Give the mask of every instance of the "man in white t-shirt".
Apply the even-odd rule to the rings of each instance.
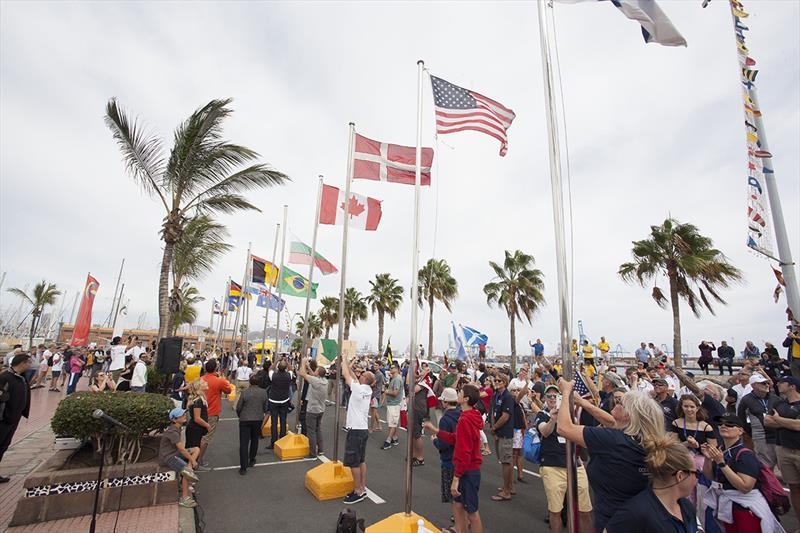
[[[522,366],[518,372],[518,377],[511,379],[511,380],[508,386],[509,390],[523,390],[527,385],[528,391],[533,390],[533,384],[529,378],[529,371],[527,366]],[[530,410],[530,401],[527,393],[520,402],[526,412]]]
[[[125,360],[126,352],[133,346],[121,344],[121,337],[117,336],[112,339],[110,349],[110,362],[108,371],[112,373],[113,380],[116,382],[125,366]]]
[[[365,458],[368,435],[368,422],[369,412],[375,378],[372,372],[364,371],[357,379],[349,365],[343,362],[342,374],[351,391],[347,409],[346,422],[345,426],[348,431],[345,444],[345,451],[343,464],[351,469],[354,482],[354,491],[350,493],[344,498],[343,503],[352,504],[362,501],[366,496],[366,467]]]
[[[237,389],[241,391],[249,387],[249,380],[252,373],[252,369],[246,365],[240,365],[236,371],[236,375]]]
[[[742,369],[737,376],[739,382],[731,387],[738,394],[736,403],[737,411],[740,402],[744,396],[753,391],[752,387],[750,383],[751,372],[748,370]]]
[[[58,380],[61,374],[63,366],[63,356],[62,351],[57,347],[52,357],[51,378],[51,384],[48,390],[51,391],[60,392],[60,389],[58,387]]]

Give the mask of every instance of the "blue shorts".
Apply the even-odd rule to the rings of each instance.
[[[469,515],[478,511],[478,497],[481,477],[480,470],[465,471],[459,480],[458,489],[461,495],[454,498],[454,501],[462,504]]]
[[[182,471],[187,467],[188,463],[181,457],[177,456],[173,456],[166,461],[166,466],[174,470],[177,474],[181,474]]]

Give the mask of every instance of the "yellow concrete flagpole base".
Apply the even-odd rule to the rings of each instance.
[[[350,468],[346,467],[338,461],[321,464],[309,470],[305,476],[305,487],[320,501],[342,498],[354,490],[354,482]]]
[[[441,533],[441,530],[437,528],[427,520],[416,513],[412,512],[411,514],[399,513],[390,516],[366,528],[366,533],[417,533],[418,529],[418,521],[423,520],[425,528],[429,529],[433,533]]]
[[[289,432],[284,436],[276,441],[274,447],[274,452],[277,457],[282,460],[290,460],[304,458],[308,456],[309,452],[309,443],[308,439],[305,435]]]

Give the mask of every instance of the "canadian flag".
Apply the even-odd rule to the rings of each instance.
[[[353,179],[362,179],[375,180],[414,185],[416,176],[416,148],[390,144],[372,140],[356,133],[354,154]],[[431,180],[431,169],[434,153],[433,148],[423,147],[421,151],[421,185],[429,187]]]
[[[377,230],[382,214],[381,207],[381,201],[373,198],[360,195],[351,192],[349,200],[348,214],[350,227],[370,231]],[[323,188],[320,209],[319,224],[336,225],[343,225],[345,216],[345,192],[335,187],[323,184]]]

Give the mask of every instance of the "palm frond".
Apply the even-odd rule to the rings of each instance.
[[[263,164],[257,164],[238,171],[201,191],[187,203],[187,210],[196,205],[202,206],[209,200],[221,195],[230,195],[241,192],[251,190],[279,185],[291,180],[287,175]]]
[[[229,194],[223,194],[207,198],[195,205],[199,213],[215,212],[228,214],[243,210],[252,210],[260,212],[260,209],[251,203],[241,195],[231,193]]]
[[[661,288],[654,286],[651,293],[652,297],[655,301],[662,309],[666,308],[669,301],[665,296]]]
[[[8,291],[7,292],[14,294],[19,297],[26,301],[30,304],[35,306],[35,304],[33,300],[24,292],[24,290],[17,288],[10,288],[6,290]]]
[[[147,132],[144,127],[139,124],[138,120],[131,120],[118,105],[116,99],[112,97],[106,105],[105,123],[110,130],[122,153],[127,170],[148,195],[158,197],[167,211],[171,210],[161,188],[165,167],[163,145],[161,139],[154,135]]]

